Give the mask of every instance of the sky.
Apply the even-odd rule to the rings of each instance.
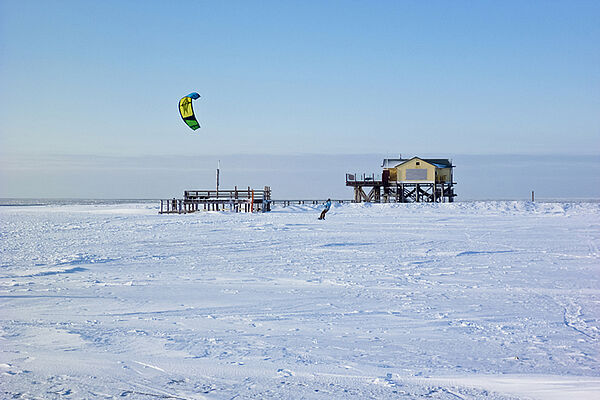
[[[384,156],[432,154],[443,159],[467,155],[600,155],[600,1],[376,1],[238,1],[218,2],[188,1],[32,1],[0,0],[0,158],[0,196],[9,197],[29,193],[34,183],[22,169],[47,170],[46,160],[61,158],[66,170],[83,173],[74,160],[83,157],[113,161],[110,167],[127,169],[128,162],[143,159],[159,165],[165,157],[205,160],[240,155],[270,157],[312,155],[328,156],[376,154],[375,171]],[[181,121],[177,108],[178,99],[194,90],[202,96],[194,105],[202,128],[194,133]],[[64,183],[55,188],[56,195],[71,193],[78,185]]]

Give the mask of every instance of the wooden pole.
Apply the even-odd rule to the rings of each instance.
[[[531,194],[531,201],[534,202],[535,201],[534,198],[534,191],[532,191]]]
[[[218,196],[219,187],[220,169],[220,160],[218,160],[218,164],[216,172],[216,184],[217,198]]]

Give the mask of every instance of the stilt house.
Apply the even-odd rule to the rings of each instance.
[[[388,175],[388,180],[393,182],[416,183],[442,183],[449,184],[453,182],[452,170],[453,166],[450,160],[446,159],[423,159],[418,157],[414,157],[410,159],[384,159],[382,164],[383,170],[382,176]]]
[[[417,157],[407,159],[383,159],[381,181],[373,175],[369,176],[363,175],[361,180],[356,174],[346,174],[346,185],[354,187],[354,202],[447,202],[453,202],[455,195],[453,187],[453,166],[450,159],[428,159]]]

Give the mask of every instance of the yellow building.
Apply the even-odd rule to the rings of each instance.
[[[439,183],[452,184],[453,177],[452,172],[453,165],[449,159],[425,159],[417,157],[409,159],[384,159],[383,164],[383,181],[387,177],[389,182],[406,183]]]
[[[363,174],[361,178],[355,174],[346,174],[346,186],[354,187],[354,202],[386,202],[410,203],[415,202],[453,202],[456,196],[454,192],[453,171],[454,167],[450,159],[428,159],[417,157],[407,159],[383,159],[381,180],[377,179],[374,174],[370,176]]]

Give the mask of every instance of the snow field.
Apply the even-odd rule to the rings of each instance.
[[[425,397],[443,399],[596,398],[600,392],[599,343],[600,204],[590,203],[476,202],[472,203],[387,205],[334,205],[324,221],[317,221],[319,209],[308,206],[279,208],[268,214],[199,213],[187,215],[158,215],[154,204],[81,205],[0,207],[0,392],[4,397],[29,398],[414,398]]]

